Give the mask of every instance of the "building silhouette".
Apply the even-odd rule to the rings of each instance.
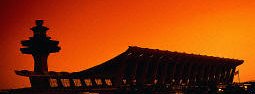
[[[23,47],[20,49],[23,54],[31,54],[34,59],[34,71],[25,70],[15,71],[17,75],[29,77],[31,85],[31,88],[18,89],[6,91],[7,94],[58,94],[88,94],[92,93],[101,94],[179,94],[212,94],[219,93],[219,89],[223,89],[233,84],[233,78],[237,66],[243,63],[243,60],[215,57],[211,56],[190,54],[163,50],[144,48],[134,46],[130,46],[127,50],[115,57],[101,64],[79,72],[60,72],[48,71],[47,60],[48,55],[59,51],[58,41],[52,40],[47,36],[46,32],[48,28],[43,26],[43,20],[36,20],[36,26],[32,28],[34,35],[27,40],[20,41]]]

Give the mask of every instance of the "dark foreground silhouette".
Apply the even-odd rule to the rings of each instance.
[[[48,28],[43,25],[43,20],[36,20],[36,26],[31,28],[34,34],[27,40],[20,41],[23,47],[20,49],[23,54],[31,54],[34,59],[34,71],[24,70],[15,71],[17,75],[28,77],[30,79],[31,87],[27,88],[8,90],[4,90],[0,93],[7,94],[218,94],[244,94],[248,92],[254,92],[249,88],[254,88],[254,84],[247,85],[233,84],[233,78],[235,74],[235,68],[239,65],[243,63],[243,60],[216,57],[175,52],[131,46],[124,52],[117,56],[101,64],[79,72],[60,72],[48,71],[47,59],[49,54],[57,52],[61,49],[58,46],[59,42],[54,40],[46,35]]]

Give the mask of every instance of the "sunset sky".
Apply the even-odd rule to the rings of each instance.
[[[63,71],[74,72],[83,70],[102,63],[125,51],[130,46],[136,46],[166,50],[190,53],[230,58],[241,59],[245,61],[242,65],[236,68],[240,70],[240,77],[241,81],[246,81],[255,80],[255,4],[255,0],[0,0],[0,77],[0,89],[28,87],[30,86],[28,78],[15,75],[14,70],[33,70],[33,60],[31,55],[24,55],[18,50],[21,46],[20,41],[32,36],[32,31],[28,30],[34,25],[34,20],[39,19],[45,20],[45,26],[49,27],[48,35],[52,37],[52,39],[60,41],[61,51],[50,55],[48,62],[50,71]],[[237,81],[237,76],[234,80]]]

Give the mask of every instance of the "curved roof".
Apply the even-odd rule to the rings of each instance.
[[[102,76],[107,77],[112,75],[116,73],[123,68],[129,66],[133,66],[134,64],[135,63],[130,64],[129,62],[149,62],[149,60],[151,60],[155,62],[157,62],[160,60],[165,62],[174,61],[182,61],[182,63],[188,62],[192,62],[202,64],[207,64],[216,65],[214,64],[221,65],[227,65],[235,67],[243,63],[245,61],[236,59],[225,58],[210,56],[203,55],[189,54],[185,53],[175,52],[164,50],[153,49],[137,47],[138,46],[129,46],[129,48],[124,52],[114,58],[107,61],[101,64],[85,70],[79,72],[73,73],[70,75],[81,77],[91,77],[91,76],[95,77]],[[207,62],[202,62],[205,61]]]

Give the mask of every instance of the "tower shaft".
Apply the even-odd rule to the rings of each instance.
[[[48,72],[48,65],[47,61],[48,57],[49,54],[32,54],[32,55],[34,59],[34,72],[37,73],[44,73]]]

